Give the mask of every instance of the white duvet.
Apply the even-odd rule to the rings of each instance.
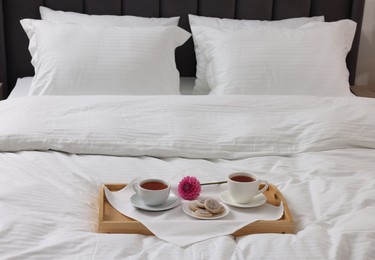
[[[353,98],[335,98],[251,96],[125,97],[51,97],[18,98],[0,102],[0,258],[9,259],[35,258],[40,259],[373,259],[375,255],[375,113],[375,101],[371,99]],[[262,234],[235,238],[228,236],[217,237],[182,248],[152,236],[96,233],[98,222],[98,191],[101,183],[126,183],[136,176],[169,178],[177,174],[193,175],[198,172],[205,172],[208,179],[215,180],[218,174],[228,174],[234,171],[252,171],[274,184],[281,190],[292,212],[296,226],[296,234]]]

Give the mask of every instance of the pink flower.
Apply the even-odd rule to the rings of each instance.
[[[199,197],[201,190],[201,188],[200,183],[196,177],[192,176],[185,176],[179,183],[178,188],[178,192],[181,197],[186,200],[193,200]]]

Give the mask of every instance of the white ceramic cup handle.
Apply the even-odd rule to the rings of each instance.
[[[263,183],[265,185],[262,189],[257,192],[257,194],[258,194],[262,193],[268,189],[269,185],[268,181],[262,180],[260,180],[260,183]]]
[[[133,183],[132,187],[134,191],[138,194],[139,194],[138,183]]]

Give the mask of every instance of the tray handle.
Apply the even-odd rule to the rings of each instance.
[[[275,206],[279,206],[281,202],[281,199],[276,188],[272,185],[270,185],[268,189],[264,192],[264,196],[265,195],[267,199],[267,203]],[[262,185],[260,185],[260,188],[262,188]]]

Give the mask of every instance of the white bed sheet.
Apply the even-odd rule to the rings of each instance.
[[[329,151],[318,153],[307,153],[290,157],[266,157],[237,160],[192,160],[179,158],[161,159],[149,157],[121,157],[86,155],[73,155],[57,152],[36,152],[0,153],[1,184],[0,223],[0,255],[5,258],[23,259],[27,258],[52,259],[193,259],[373,259],[375,247],[375,225],[373,218],[375,211],[374,200],[375,194],[373,173],[375,152],[363,149],[348,149],[341,151]],[[245,236],[235,239],[230,236],[224,236],[208,240],[182,248],[152,236],[117,234],[96,234],[98,222],[98,192],[100,183],[122,183],[130,181],[132,177],[139,176],[149,177],[157,175],[166,179],[177,172],[207,171],[215,180],[215,171],[225,171],[250,170],[261,172],[263,177],[279,187],[291,208],[297,228],[296,235],[283,234],[265,234]]]
[[[0,152],[0,256],[4,258],[20,259],[27,258],[50,259],[259,259],[372,259],[375,254],[375,180],[374,176],[375,160],[375,115],[367,112],[375,109],[375,103],[372,99],[352,98],[272,97],[176,97],[162,98],[156,101],[154,97],[101,97],[99,103],[97,98],[31,97],[0,101],[0,148],[7,146],[8,142],[13,142],[14,151],[19,144],[32,140],[42,151]],[[277,186],[284,195],[292,212],[296,226],[296,234],[264,234],[244,236],[236,239],[230,236],[222,236],[181,248],[152,236],[117,234],[99,234],[95,232],[98,224],[98,191],[101,183],[126,183],[136,176],[170,178],[176,174],[206,173],[207,181],[216,180],[219,174],[227,174],[234,171],[254,171]],[[50,142],[61,143],[61,150],[68,146],[77,149],[78,143],[69,144],[63,141],[74,138],[77,134],[75,125],[68,124],[73,119],[85,115],[97,122],[97,127],[86,120],[82,130],[89,139],[101,131],[100,122],[110,126],[120,124],[106,114],[125,116],[125,111],[139,116],[125,118],[120,127],[130,129],[139,124],[150,126],[143,135],[133,136],[142,145],[151,136],[159,140],[162,147],[170,146],[169,150],[184,151],[186,147],[175,148],[184,129],[196,129],[190,134],[188,130],[185,135],[188,144],[207,143],[201,147],[211,155],[218,154],[217,158],[200,159],[186,151],[185,158],[158,156],[164,151],[155,149],[152,156],[131,156],[93,155],[50,151],[41,143]],[[241,149],[248,150],[247,146],[243,147],[241,136],[253,136],[256,143],[259,139],[256,133],[266,136],[272,132],[274,139],[269,139],[270,144],[282,136],[286,144],[302,143],[313,148],[281,154],[272,149],[267,153],[242,156]],[[237,137],[235,133],[226,136],[231,118],[240,122],[248,121],[249,132],[242,128],[232,128],[241,131]],[[196,126],[198,116],[217,125],[217,135]],[[226,141],[235,144],[238,150],[231,151],[234,155],[231,160],[221,159]],[[174,118],[180,118],[177,128],[169,128],[162,134],[166,123],[175,122]],[[318,135],[318,139],[309,139],[312,133],[320,128],[329,135]],[[63,136],[58,131],[68,126],[72,131]],[[326,141],[333,145],[329,148],[313,144]],[[165,116],[160,125],[160,118],[152,116],[158,111]],[[265,125],[263,134],[254,125]],[[125,131],[124,139],[133,135],[131,131]],[[123,131],[114,128],[114,138]],[[101,146],[105,149],[108,140],[103,139]],[[289,124],[293,118],[297,124],[293,127]],[[39,135],[40,130],[45,129],[45,137]],[[32,116],[42,117],[40,121],[35,120]],[[213,116],[223,119],[210,121]],[[277,121],[273,118],[273,114],[279,116]],[[222,146],[214,148],[215,143]]]
[[[8,98],[9,99],[19,97],[28,96],[31,84],[33,77],[26,77],[22,78],[18,78],[15,86],[11,92]],[[192,93],[195,82],[195,77],[181,77],[180,80],[180,91],[182,95],[191,95]]]
[[[21,97],[28,96],[31,85],[31,84],[33,77],[26,77],[22,78],[19,78],[17,79],[16,84],[8,97],[8,99],[19,97]]]

